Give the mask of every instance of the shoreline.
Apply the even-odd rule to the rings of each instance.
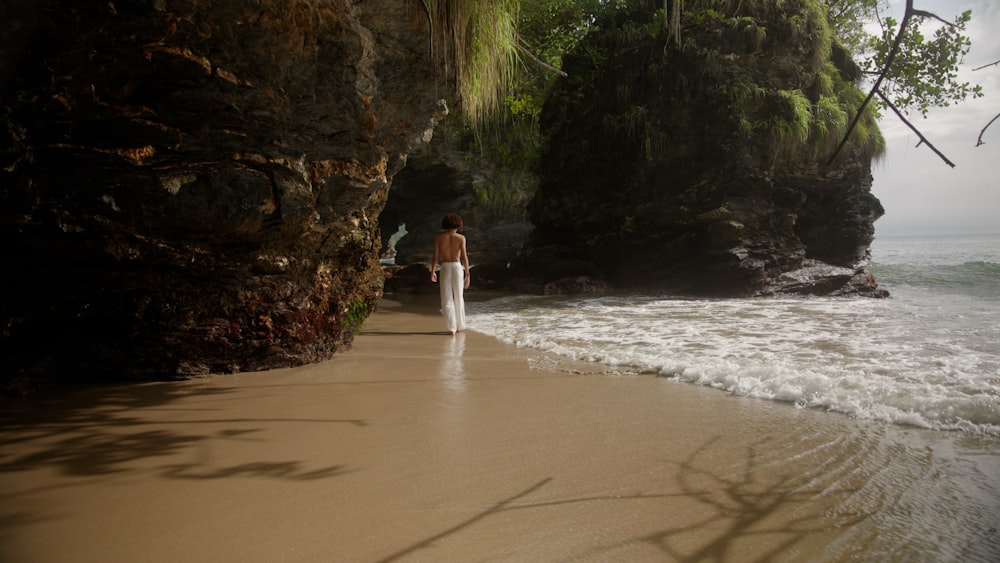
[[[384,298],[357,335],[353,349],[323,364],[164,383],[83,390],[4,413],[0,467],[0,559],[15,561],[416,561],[691,560],[750,561],[937,558],[987,560],[1000,551],[995,532],[1000,508],[994,476],[1000,468],[998,441],[853,420],[841,415],[741,397],[648,375],[623,375],[610,368],[517,348],[471,330],[449,336],[436,309],[436,295]],[[940,522],[942,502],[954,523]]]

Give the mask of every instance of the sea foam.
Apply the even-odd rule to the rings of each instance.
[[[956,429],[1000,435],[1000,356],[985,343],[996,337],[995,317],[977,309],[975,301],[963,305],[950,298],[947,312],[923,301],[913,305],[899,299],[789,298],[745,299],[668,299],[646,296],[615,296],[611,297],[514,297],[470,305],[470,322],[476,330],[520,346],[533,348],[576,360],[596,362],[637,373],[654,373],[677,381],[706,386],[739,395],[792,403],[801,408],[820,408],[856,417],[938,429]]]

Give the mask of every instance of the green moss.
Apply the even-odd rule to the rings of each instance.
[[[691,8],[701,14],[690,20],[728,33],[739,32],[757,50],[770,38],[759,21],[778,22],[773,29],[776,40],[804,43],[810,48],[806,68],[815,72],[815,81],[798,88],[769,83],[770,78],[753,74],[752,67],[733,68],[731,55],[722,55],[723,51],[732,47],[697,47],[705,68],[719,74],[734,73],[719,88],[719,92],[728,98],[738,133],[747,138],[762,134],[776,152],[810,150],[818,159],[834,149],[844,135],[865,95],[855,84],[845,80],[831,60],[834,39],[823,4],[817,0],[799,0],[780,2],[715,0],[706,8]],[[876,124],[877,115],[868,109],[849,140],[867,156],[878,157],[884,150],[884,141]]]
[[[811,103],[801,90],[778,90],[773,94],[778,110],[771,113],[765,127],[773,150],[777,152],[792,152],[798,150],[810,141],[812,121]]]
[[[533,195],[537,187],[537,178],[524,170],[515,168],[502,168],[493,171],[483,170],[483,179],[473,185],[473,192],[477,199],[482,205],[481,212],[493,219],[497,220],[501,219],[516,220],[521,219],[528,202]]]
[[[645,105],[629,105],[620,113],[605,115],[602,121],[603,127],[608,136],[638,148],[646,159],[651,160],[664,151],[669,144],[666,134],[651,120],[649,111]]]
[[[818,138],[826,139],[843,134],[848,124],[848,117],[847,112],[842,103],[834,97],[822,96],[813,108],[814,118],[813,123],[814,133]],[[832,148],[828,143],[824,143],[824,149]]]
[[[629,105],[631,101],[631,96],[632,90],[629,84],[619,84],[616,88],[617,101],[624,105]]]
[[[817,75],[814,85],[814,89],[818,97],[836,97],[836,92],[834,85],[834,76],[839,74],[838,70],[831,61],[827,61],[822,69]]]
[[[811,40],[811,65],[814,70],[820,69],[831,58],[833,33],[825,14],[825,9],[818,1],[812,0],[804,2],[807,14],[808,29]]]
[[[342,312],[341,325],[344,332],[349,332],[356,334],[361,327],[363,323],[374,310],[378,302],[373,299],[359,299],[349,304]]]
[[[731,30],[738,33],[742,33],[749,42],[752,50],[756,51],[761,49],[767,36],[767,32],[766,28],[758,24],[752,17],[736,17],[728,19],[728,24]]]
[[[832,143],[828,141],[826,144],[831,152],[856,116],[857,110],[863,103],[866,93],[862,91],[854,84],[843,79],[839,71],[832,64],[825,67],[840,107],[846,114],[845,126],[834,132],[830,132],[837,138]],[[878,114],[869,104],[854,130],[849,140],[867,157],[878,159],[885,153],[885,141],[877,124]]]
[[[610,47],[616,51],[620,51],[634,48],[640,45],[652,36],[649,25],[628,21],[607,35],[610,39]]]
[[[729,96],[731,100],[733,108],[741,112],[756,107],[767,95],[767,90],[755,83],[748,76],[740,75],[732,78],[725,83],[721,88],[722,93]]]

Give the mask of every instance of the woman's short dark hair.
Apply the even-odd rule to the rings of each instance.
[[[442,220],[441,224],[443,229],[453,229],[460,230],[464,227],[463,222],[460,216],[454,213],[448,213]]]

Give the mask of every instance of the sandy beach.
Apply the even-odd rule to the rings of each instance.
[[[0,434],[0,560],[12,563],[54,562],[589,561],[835,561],[851,558],[905,560],[982,560],[997,552],[997,502],[988,482],[998,471],[995,440],[871,423],[782,403],[735,397],[721,392],[520,349],[472,331],[448,337],[433,305],[385,300],[363,327],[352,350],[322,364],[268,372],[211,377],[192,381],[82,390],[5,405]],[[940,497],[973,510],[951,529],[939,522]],[[950,533],[947,552],[926,557]]]

